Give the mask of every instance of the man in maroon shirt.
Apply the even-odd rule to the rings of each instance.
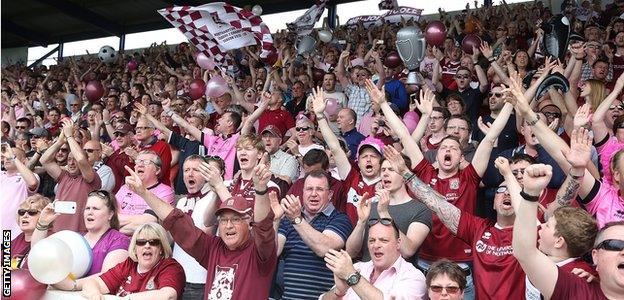
[[[520,188],[515,180],[510,180],[501,184],[494,199],[494,208],[497,212],[496,222],[480,218],[455,206],[433,188],[422,181],[406,167],[405,162],[398,151],[392,147],[385,147],[384,152],[396,171],[404,177],[410,191],[414,194],[415,198],[422,202],[437,215],[440,221],[450,232],[470,245],[470,249],[473,253],[473,273],[476,299],[522,299],[525,291],[524,274],[518,262],[512,255],[512,231],[514,224],[514,207],[518,205],[510,200],[510,193],[519,192]],[[504,175],[506,179],[513,179],[513,176],[507,165],[507,170]],[[532,225],[535,232],[535,223],[527,222]],[[437,245],[438,251],[443,246]]]
[[[606,224],[598,233],[592,252],[592,257],[600,278],[600,282],[594,281],[590,283],[560,268],[550,259],[536,247],[536,232],[532,224],[537,216],[538,205],[536,200],[541,191],[548,183],[552,175],[552,167],[545,165],[531,165],[525,171],[523,193],[515,193],[511,196],[521,202],[517,210],[517,221],[514,229],[513,252],[530,280],[546,299],[621,299],[624,291],[624,222],[620,221]]]
[[[162,183],[167,185],[171,185],[170,180],[170,173],[172,156],[170,147],[168,143],[158,139],[154,134],[155,126],[146,117],[141,117],[137,122],[135,127],[136,131],[135,137],[138,142],[139,140],[139,151],[132,155],[133,161],[141,150],[151,150],[157,153],[162,162],[161,174],[160,175]]]
[[[270,94],[270,100],[268,100],[268,105],[266,110],[260,115],[259,119],[259,123],[258,132],[262,132],[266,126],[273,125],[277,127],[280,131],[284,133],[295,126],[294,118],[289,112],[282,107],[283,101],[283,97],[282,93],[276,92]],[[263,94],[263,98],[267,96]]]
[[[276,237],[273,225],[273,215],[267,195],[267,187],[271,174],[265,164],[258,164],[254,171],[253,183],[256,196],[254,202],[253,211],[248,201],[241,197],[234,197],[223,201],[216,213],[218,220],[218,236],[207,233],[196,227],[191,217],[158,198],[146,189],[138,175],[133,170],[126,168],[131,175],[126,178],[126,182],[135,192],[143,197],[159,218],[164,220],[163,225],[172,235],[176,243],[208,270],[205,289],[205,299],[237,299],[264,300],[268,298],[270,285],[277,261]]]
[[[115,185],[112,191],[114,195],[124,183],[124,179],[128,174],[125,170],[124,166],[128,166],[133,169],[134,167],[134,161],[125,151],[126,148],[131,146],[133,137],[132,126],[126,123],[121,123],[115,128],[114,135],[115,142],[117,141],[119,148],[110,155],[106,160],[106,164],[112,169],[115,179]]]

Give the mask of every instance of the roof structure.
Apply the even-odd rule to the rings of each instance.
[[[120,36],[124,34],[171,28],[170,24],[158,14],[157,10],[165,7],[186,5],[197,6],[214,1],[185,0],[179,1],[147,0],[19,0],[1,2],[1,48],[44,46],[51,44],[63,43],[110,36]],[[235,6],[242,7],[260,4],[263,9],[263,14],[268,14],[310,8],[315,1],[287,0],[230,0],[226,2]],[[351,2],[355,0],[337,0],[329,2],[335,4]]]

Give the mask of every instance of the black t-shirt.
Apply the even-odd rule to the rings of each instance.
[[[479,110],[486,95],[482,93],[479,88],[474,89],[469,87],[461,92],[447,89],[445,86],[440,94],[443,99],[449,95],[455,93],[459,93],[463,100],[465,104],[465,114],[469,117],[473,124],[476,124],[477,119]]]

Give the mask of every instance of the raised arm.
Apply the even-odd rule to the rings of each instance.
[[[473,52],[472,59],[474,66],[475,72],[477,76],[479,83],[479,88],[482,94],[487,92],[489,88],[489,84],[487,76],[485,72],[482,67],[478,64],[478,59],[481,52],[480,52],[478,47],[473,46]]]
[[[414,149],[406,153],[412,162],[412,166],[417,165],[424,157],[416,141],[412,137],[402,121],[394,112],[387,101],[384,87],[380,90],[376,87],[370,79],[366,79],[366,87],[372,101],[378,103],[380,108],[383,112],[389,126],[401,141],[405,149]],[[421,102],[426,102],[432,106],[432,98],[434,97],[432,92],[428,90],[424,93],[421,89]]]
[[[421,116],[419,121],[416,127],[411,136],[413,140],[418,141],[422,140],[425,135],[426,130],[433,110],[433,102],[425,101],[421,100],[419,101],[414,98],[414,106],[421,112]]]
[[[197,128],[189,123],[182,117],[180,116],[168,107],[163,104],[163,107],[165,107],[165,113],[171,117],[173,121],[182,127],[187,132],[196,140],[198,141],[202,141],[202,133],[201,129]],[[168,103],[170,102],[170,99],[168,99],[164,100]]]
[[[143,198],[148,205],[154,212],[160,220],[164,220],[171,212],[174,208],[170,204],[163,200],[159,198],[151,192],[147,190],[142,181],[136,172],[126,165],[125,167],[124,167],[129,174],[125,179],[126,184],[130,187],[132,191]]]
[[[406,185],[416,198],[427,206],[431,210],[435,213],[442,222],[453,234],[457,234],[461,214],[461,210],[447,201],[446,198],[441,195],[430,186],[422,181],[413,173],[409,170],[399,152],[391,146],[384,146],[384,153],[387,159],[391,164],[396,172],[402,175],[406,181]]]
[[[482,42],[479,48],[484,57],[489,61],[491,66],[494,70],[495,72],[500,78],[502,82],[507,84],[509,80],[509,78],[506,73],[500,66],[497,61],[495,57],[493,57],[493,50],[491,46],[486,42]]]
[[[513,228],[513,254],[520,263],[528,278],[531,282],[541,293],[546,299],[550,299],[554,291],[558,276],[557,265],[536,247],[537,233],[535,222],[537,216],[538,202],[536,201],[543,189],[545,189],[552,175],[552,170],[550,166],[538,164],[527,167],[524,172],[524,193],[529,197],[524,197],[519,193],[514,193],[510,196],[517,199],[520,202]]]
[[[346,250],[350,256],[354,257],[358,257],[364,243],[365,238],[365,232],[368,220],[370,216],[371,208],[371,199],[367,193],[365,193],[362,198],[359,205],[357,207],[358,220],[353,230],[347,240],[345,246]]]
[[[475,154],[471,163],[479,176],[483,176],[488,165],[490,156],[495,143],[510,117],[513,109],[513,105],[506,102],[498,116],[492,124],[486,135],[480,143],[475,152]]]
[[[67,140],[71,154],[73,155],[81,174],[87,183],[91,183],[98,176],[94,169],[92,164],[89,162],[85,152],[75,139],[73,136],[73,129],[74,125],[71,120],[68,119],[63,121],[63,125],[62,129],[63,133],[67,138]]]
[[[313,92],[313,106],[320,131],[326,143],[333,154],[340,178],[346,178],[351,170],[351,165],[348,157],[341,147],[337,138],[330,127],[324,113],[326,105],[326,101],[322,87],[317,87]]]
[[[591,165],[591,148],[592,144],[589,130],[582,127],[581,128],[573,130],[570,137],[571,141],[570,148],[563,151],[566,160],[570,163],[571,167],[567,173],[567,178],[559,189],[556,196],[556,203],[560,206],[565,206],[570,204],[577,194],[582,180],[585,174],[585,170],[590,163]]]
[[[157,119],[150,114],[148,113],[148,109],[142,104],[139,102],[134,103],[136,109],[140,114],[140,115],[145,117],[161,132],[165,135],[167,141],[170,139],[172,131],[163,124]]]
[[[624,72],[617,80],[613,90],[600,104],[595,110],[592,119],[592,127],[602,126],[606,129],[604,121],[607,112],[610,108],[613,103],[624,87]],[[605,135],[601,136],[595,135],[594,138],[595,141],[599,141],[603,139]],[[602,129],[600,132],[604,132]]]
[[[257,109],[255,109],[253,113],[248,116],[243,123],[241,130],[241,135],[245,135],[251,132],[255,122],[256,122],[268,107],[268,104],[271,98],[271,94],[268,92],[263,92],[261,101]]]
[[[348,78],[348,74],[346,74],[345,67],[345,60],[349,58],[350,53],[347,49],[340,54],[338,62],[336,68],[336,75],[343,89],[347,87],[350,83],[350,79]]]
[[[42,155],[40,159],[40,162],[48,174],[55,180],[59,177],[62,171],[61,167],[57,164],[54,158],[56,154],[59,150],[62,145],[66,143],[66,139],[62,131],[58,138]]]
[[[29,191],[33,192],[36,191],[39,185],[39,180],[35,174],[24,164],[28,161],[23,152],[20,159],[14,153],[12,148],[7,145],[6,150],[2,154],[7,160],[12,161],[18,171],[22,177],[22,178],[27,185]]]

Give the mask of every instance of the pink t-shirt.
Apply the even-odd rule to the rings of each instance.
[[[602,181],[598,192],[595,196],[589,203],[585,204],[585,207],[589,213],[596,217],[599,228],[602,228],[607,223],[614,221],[619,221],[624,220],[624,201],[619,194],[618,189],[605,181]]]
[[[624,143],[620,143],[615,136],[611,136],[603,145],[596,147],[598,153],[600,158],[600,163],[604,174],[603,177],[603,181],[608,182],[612,185],[612,176],[610,168],[610,163],[613,156],[616,152],[624,148]]]
[[[149,207],[143,198],[132,191],[125,183],[119,190],[116,195],[120,210],[120,214],[129,215],[142,215]],[[161,199],[172,205],[174,202],[174,192],[171,187],[162,183],[160,183],[148,190]]]
[[[25,200],[33,192],[29,192],[27,184],[19,173],[9,175],[5,170],[0,173],[0,186],[2,187],[2,191],[0,194],[0,202],[2,206],[1,214],[2,218],[2,229],[7,230],[11,230],[12,239],[16,237],[22,232],[17,223],[17,213],[19,206],[23,200]],[[36,173],[35,175],[39,181],[39,177]]]
[[[217,156],[223,158],[225,165],[225,174],[224,179],[228,180],[232,179],[233,175],[234,164],[236,157],[236,145],[237,141],[240,136],[240,133],[236,133],[225,139],[221,138],[220,136],[203,134],[203,145],[206,147],[208,155]]]
[[[373,285],[383,293],[384,299],[420,299],[426,294],[426,288],[425,277],[422,272],[417,269],[410,263],[406,261],[400,256],[392,266],[382,272],[376,280]],[[374,267],[372,261],[366,262],[359,262],[354,265],[355,269],[360,271],[361,276],[370,282]],[[342,299],[352,300],[353,299],[360,299],[354,290],[350,288]],[[321,300],[322,294],[319,298]]]

